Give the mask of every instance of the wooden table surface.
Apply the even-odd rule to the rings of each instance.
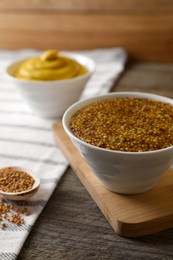
[[[69,168],[63,177],[30,233],[20,253],[18,259],[33,259],[42,260],[47,259],[74,260],[78,259],[82,260],[113,259],[120,260],[129,259],[152,259],[169,260],[173,259],[173,229],[139,238],[133,239],[129,239],[118,236],[107,221],[91,198],[76,176],[73,171]],[[138,63],[134,64],[129,64],[121,77],[114,87],[112,91],[137,91],[154,93],[173,98],[173,65],[146,63]]]

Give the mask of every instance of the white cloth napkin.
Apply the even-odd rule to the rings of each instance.
[[[27,201],[27,208],[32,214],[24,217],[25,223],[21,225],[6,222],[7,228],[4,230],[1,229],[1,221],[0,224],[0,260],[12,259],[16,259],[19,253],[21,248],[37,218],[46,204],[67,167],[68,163],[60,151],[55,144],[52,133],[52,125],[53,121],[37,117],[31,111],[15,88],[4,78],[3,69],[14,59],[20,59],[38,54],[38,51],[33,50],[11,51],[0,51],[0,167],[7,166],[18,166],[29,169],[38,175],[41,180],[41,186],[37,194]],[[81,98],[105,93],[110,91],[113,84],[123,70],[126,59],[126,54],[124,50],[120,48],[114,48],[110,49],[99,49],[88,51],[79,52],[93,58],[96,62],[97,68],[95,73],[86,86]]]

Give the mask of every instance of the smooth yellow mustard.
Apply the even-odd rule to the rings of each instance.
[[[87,69],[76,61],[67,57],[61,56],[59,54],[56,50],[47,50],[39,57],[37,57],[31,58],[23,62],[16,74],[16,78],[17,78],[36,81],[42,81],[61,80],[68,79],[72,78],[77,77],[86,73]]]

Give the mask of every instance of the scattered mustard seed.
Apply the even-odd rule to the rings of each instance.
[[[113,98],[113,99],[98,101],[86,106],[81,109],[71,118],[70,127],[74,135],[80,139],[90,144],[106,149],[129,152],[140,152],[151,151],[165,148],[173,145],[173,105],[153,100],[136,98]]]
[[[26,215],[26,216],[30,215],[30,211],[28,209],[24,208],[16,207],[12,204],[10,204],[6,203],[3,199],[0,199],[0,221],[4,221],[2,222],[1,223],[1,227],[4,231],[7,227],[7,223],[10,222],[14,224],[20,225],[24,224],[24,220],[21,215]]]
[[[1,225],[3,230],[6,228],[6,224],[5,223],[1,223],[3,224]]]

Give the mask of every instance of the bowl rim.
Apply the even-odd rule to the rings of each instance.
[[[173,105],[173,99],[163,96],[155,94],[143,92],[136,92],[130,91],[132,92],[113,92],[101,95],[94,96],[92,97],[86,98],[75,103],[68,108],[63,115],[62,122],[62,124],[66,132],[70,137],[78,142],[82,145],[86,146],[93,149],[105,152],[112,154],[133,155],[137,155],[141,156],[145,155],[162,153],[173,149],[173,145],[168,147],[151,151],[137,152],[130,152],[114,150],[107,149],[96,146],[95,146],[84,141],[75,136],[70,129],[68,117],[69,117],[69,119],[80,109],[85,106],[91,104],[91,103],[106,99],[123,96],[121,97],[128,97],[128,96],[132,97],[136,97],[148,99],[152,99],[156,98],[155,100],[159,101]],[[76,108],[75,112],[74,112],[69,116],[69,115],[73,109],[75,109]],[[162,99],[166,100],[164,101],[160,100]],[[78,108],[76,107],[81,106]]]
[[[96,62],[91,58],[82,54],[74,53],[76,52],[64,51],[60,51],[60,55],[65,56],[66,56],[75,60],[78,61],[78,59],[85,59],[85,60],[90,62],[91,63],[93,68],[89,70],[89,69],[86,65],[86,67],[88,70],[89,71],[84,74],[73,78],[58,80],[39,81],[20,79],[16,78],[10,74],[8,70],[12,67],[18,63],[21,63],[28,59],[38,56],[38,55],[35,54],[35,55],[27,57],[23,59],[16,59],[12,62],[6,66],[5,70],[4,72],[6,77],[10,80],[14,82],[20,82],[26,84],[37,84],[39,85],[47,83],[53,85],[58,83],[64,83],[76,81],[82,79],[87,78],[93,74],[95,72],[96,68]]]

